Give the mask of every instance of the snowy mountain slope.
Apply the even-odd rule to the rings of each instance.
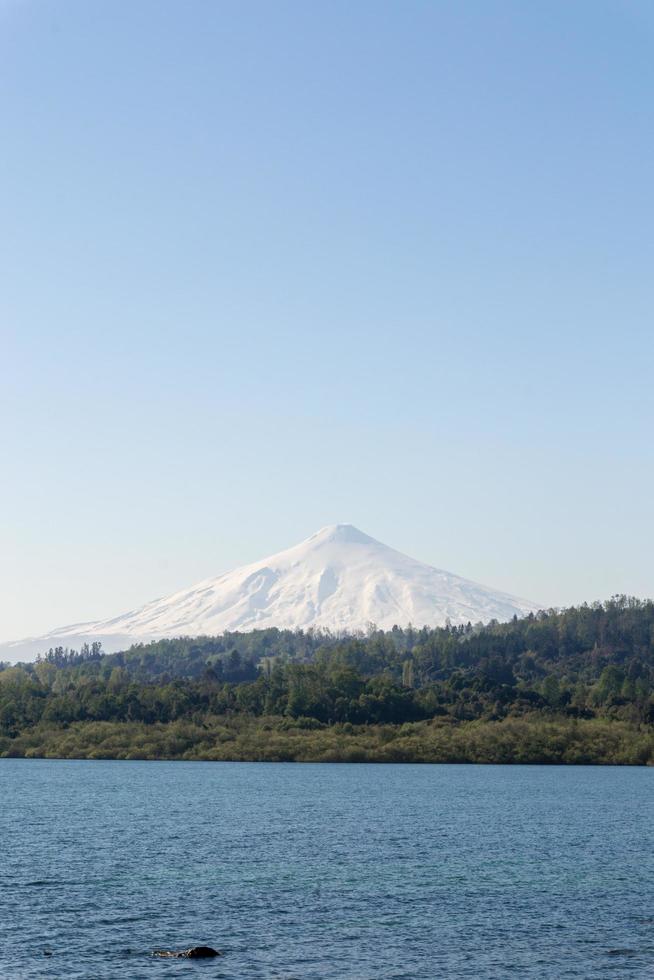
[[[327,526],[296,546],[148,604],[132,612],[111,619],[65,627],[41,637],[0,646],[0,660],[27,658],[56,645],[78,648],[84,642],[100,639],[106,652],[122,649],[134,642],[184,635],[219,634],[225,631],[243,631],[271,627],[295,629],[322,628],[344,633],[364,629],[372,622],[384,630],[396,625],[432,626],[443,625],[448,619],[453,623],[500,621],[538,609],[536,604],[491,589],[419,562],[369,537],[349,524]]]

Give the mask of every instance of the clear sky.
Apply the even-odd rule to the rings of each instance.
[[[654,6],[650,0],[431,0],[320,0],[191,0],[0,0],[0,640],[19,637],[82,619],[104,617],[293,544],[327,523],[348,522],[419,559],[548,605],[593,600],[619,592],[653,595]]]

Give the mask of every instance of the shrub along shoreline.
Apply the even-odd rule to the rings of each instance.
[[[654,732],[651,727],[607,719],[582,719],[536,714],[493,721],[452,722],[440,719],[393,725],[322,724],[310,718],[250,717],[246,716],[216,717],[160,723],[94,721],[73,723],[65,727],[35,726],[12,738],[0,736],[0,757],[13,758],[287,762],[462,763],[493,764],[654,765]]]

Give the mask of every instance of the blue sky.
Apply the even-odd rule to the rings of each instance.
[[[652,508],[653,331],[654,7],[638,0],[407,2],[221,2],[0,0],[0,269],[0,596],[0,640],[18,637],[76,620],[106,616],[294,543],[327,523],[346,521],[421,560],[550,605],[654,591]]]

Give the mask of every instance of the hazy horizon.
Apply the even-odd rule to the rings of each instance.
[[[0,554],[0,642],[39,634],[68,623],[109,617],[295,544],[328,523],[348,523],[413,558],[502,591],[556,607],[615,595],[654,596],[651,500],[653,483],[652,168],[653,7],[645,2],[465,3],[260,3],[67,3],[0,0],[0,111],[6,138],[0,173],[4,286],[0,300]]]

